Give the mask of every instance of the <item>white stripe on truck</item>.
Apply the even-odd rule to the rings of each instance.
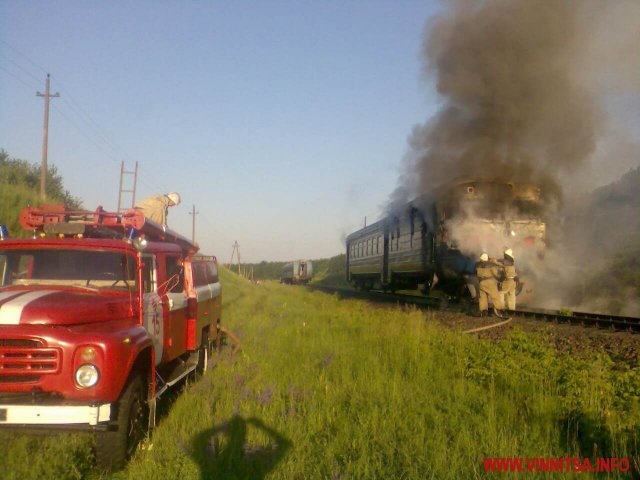
[[[0,325],[19,325],[22,312],[25,306],[34,301],[40,298],[56,292],[48,290],[39,290],[26,293],[4,303],[0,308]]]

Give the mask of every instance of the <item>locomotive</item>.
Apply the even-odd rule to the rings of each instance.
[[[522,291],[527,277],[543,259],[546,239],[546,225],[543,220],[544,206],[539,186],[529,183],[519,183],[501,180],[458,179],[431,193],[419,197],[390,213],[377,222],[349,235],[346,240],[346,278],[353,286],[366,290],[379,289],[384,291],[411,290],[421,289],[426,295],[434,289],[444,293],[446,298],[476,298],[477,282],[475,275],[475,262],[484,250],[494,256],[501,255],[504,248],[511,247],[517,256],[519,275],[518,292]]]
[[[311,260],[297,260],[292,262],[291,262],[284,265],[281,270],[281,274],[280,283],[285,284],[307,284],[313,278],[313,266]]]

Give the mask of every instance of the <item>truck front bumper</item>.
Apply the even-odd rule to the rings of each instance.
[[[110,421],[111,404],[105,404],[96,406],[82,405],[73,406],[67,405],[0,405],[0,427],[7,426],[60,426],[84,428],[96,426],[101,423]]]

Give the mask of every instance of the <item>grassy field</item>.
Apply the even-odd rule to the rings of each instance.
[[[224,323],[241,337],[243,349],[234,359],[226,352],[201,380],[192,383],[174,400],[160,424],[118,478],[144,479],[171,478],[371,479],[476,478],[545,478],[542,474],[485,474],[483,457],[627,457],[638,466],[640,447],[640,369],[612,363],[605,355],[595,352],[588,360],[562,356],[547,347],[545,340],[517,332],[496,344],[442,328],[434,314],[372,307],[362,302],[269,282],[256,286],[224,271]],[[2,432],[1,478],[101,478],[92,470],[89,449],[83,436],[33,437]],[[598,478],[595,474],[583,473],[578,478]],[[561,474],[550,473],[546,478],[567,478]]]

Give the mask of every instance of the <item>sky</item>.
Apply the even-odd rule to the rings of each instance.
[[[14,157],[40,163],[42,146],[43,101],[35,92],[43,92],[46,74],[51,73],[51,90],[62,95],[51,100],[48,160],[64,178],[66,188],[91,210],[100,205],[109,210],[116,210],[121,160],[129,171],[139,162],[138,200],[157,193],[180,192],[183,203],[170,209],[168,226],[190,237],[193,205],[196,209],[196,236],[202,251],[228,262],[236,239],[244,262],[329,257],[343,252],[346,235],[379,217],[398,180],[411,129],[436,113],[440,102],[429,80],[425,80],[420,52],[425,29],[444,5],[437,1],[180,1],[32,1],[0,0],[0,147]],[[638,125],[637,110],[625,117]],[[131,196],[124,196],[122,204],[130,204]],[[131,177],[127,175],[124,188],[130,187]]]
[[[43,100],[35,94],[44,91],[46,73],[51,73],[51,91],[62,96],[51,100],[48,160],[64,178],[65,186],[90,210],[99,205],[116,210],[121,160],[129,171],[139,162],[138,200],[157,193],[180,192],[183,202],[169,211],[169,226],[190,237],[193,207],[197,207],[196,236],[202,250],[228,262],[237,239],[243,261],[282,260],[329,257],[344,251],[344,236],[377,216],[395,184],[411,126],[424,120],[435,107],[436,98],[420,76],[420,45],[425,23],[440,5],[424,1],[310,2],[139,1],[135,2],[0,1],[0,6],[0,146],[12,156],[39,163],[42,149]]]

